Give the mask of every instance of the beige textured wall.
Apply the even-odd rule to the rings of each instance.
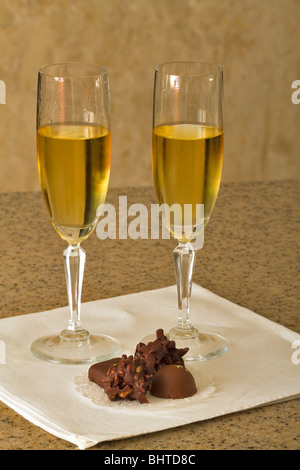
[[[300,77],[299,45],[300,41],[300,0],[0,0],[0,79],[6,82],[6,104],[0,104],[0,191],[22,191],[39,189],[36,164],[35,135],[36,80],[38,67],[45,64],[66,61],[83,61],[107,65],[110,74],[112,105],[112,161],[111,186],[151,185],[151,133],[153,73],[156,64],[177,59],[217,62],[223,65],[225,76],[225,125],[226,133],[223,181],[235,181],[292,178],[299,175],[300,139],[300,106],[291,102],[291,83]]]

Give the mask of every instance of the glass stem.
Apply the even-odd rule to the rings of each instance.
[[[193,329],[190,318],[190,304],[192,285],[193,271],[195,263],[196,253],[191,244],[189,242],[184,244],[180,243],[173,252],[173,256],[175,269],[176,278],[178,295],[178,318],[176,328],[176,330],[189,330]]]
[[[84,250],[80,246],[80,244],[74,245],[70,244],[63,254],[64,258],[67,289],[69,305],[69,321],[67,329],[62,331],[60,335],[61,339],[78,341],[78,339],[88,339],[88,332],[82,328],[80,316],[81,298],[85,261],[86,255]]]

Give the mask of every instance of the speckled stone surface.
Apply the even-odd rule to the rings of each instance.
[[[222,185],[216,206],[206,231],[204,248],[199,252],[193,281],[229,300],[252,310],[295,331],[300,332],[299,302],[300,290],[299,258],[300,184],[294,180],[277,182],[227,183]],[[0,237],[1,241],[0,262],[0,318],[52,309],[67,304],[62,254],[65,244],[55,232],[50,223],[40,192],[32,193],[5,193],[0,195]],[[128,449],[163,449],[300,449],[300,399],[271,405],[173,429],[128,439],[101,443],[91,449]],[[171,252],[176,243],[171,240],[110,240],[100,241],[94,233],[83,245],[87,253],[86,267],[83,290],[83,302],[162,287],[175,284]],[[75,449],[73,445],[52,435],[33,425],[0,402],[0,449]],[[109,191],[107,202],[117,205],[119,195],[128,195],[128,205],[139,202],[149,205],[156,202],[152,188],[114,188]]]

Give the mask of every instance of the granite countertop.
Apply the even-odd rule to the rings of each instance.
[[[206,231],[204,247],[198,255],[194,278],[195,282],[213,292],[300,333],[299,302],[299,262],[300,186],[298,181],[278,181],[276,182],[232,183],[222,184],[216,206]],[[67,301],[62,254],[65,244],[52,228],[41,194],[33,193],[0,193],[0,226],[1,240],[0,263],[0,318],[48,310],[66,305]],[[300,398],[283,403],[270,405],[172,429],[132,438],[102,443],[92,448],[109,450],[124,449],[178,450],[197,449],[300,449]],[[172,255],[176,243],[172,240],[99,240],[94,232],[91,237],[83,243],[87,256],[82,302],[159,288],[175,284]],[[74,445],[53,436],[32,424],[0,402],[0,449],[75,449]],[[119,195],[128,195],[128,205],[139,202],[149,205],[156,202],[153,188],[114,188],[109,190],[107,201],[117,206]]]

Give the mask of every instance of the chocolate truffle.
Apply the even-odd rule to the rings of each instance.
[[[89,380],[95,383],[101,387],[103,387],[102,380],[107,374],[107,373],[111,367],[118,364],[121,359],[121,357],[116,357],[118,358],[113,358],[108,360],[93,364],[89,369],[88,374]]]
[[[164,398],[180,399],[188,397],[194,395],[197,391],[194,379],[192,375],[184,366],[178,365],[167,365],[158,370],[153,379],[150,391],[152,395],[157,397]]]

